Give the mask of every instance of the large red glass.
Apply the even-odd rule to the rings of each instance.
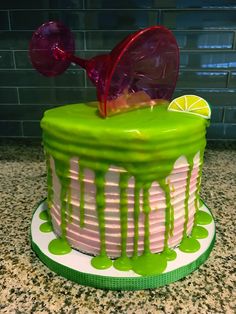
[[[33,66],[42,74],[48,76],[53,76],[61,74],[67,69],[71,62],[75,63],[86,69],[87,74],[96,87],[100,113],[104,117],[121,112],[144,106],[152,106],[164,101],[170,101],[175,88],[178,75],[179,65],[179,51],[175,38],[169,30],[162,26],[155,26],[144,29],[128,36],[112,50],[109,54],[95,57],[89,60],[84,60],[74,55],[74,39],[69,29],[59,22],[48,22],[39,27],[33,36],[30,45],[30,56]]]

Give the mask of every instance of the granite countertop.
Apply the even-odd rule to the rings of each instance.
[[[205,162],[203,171],[201,195],[206,203],[211,208],[216,220],[217,233],[215,246],[208,260],[196,271],[182,280],[160,288],[140,291],[106,291],[83,286],[69,281],[57,275],[51,271],[39,260],[31,249],[29,238],[30,223],[33,210],[38,202],[46,196],[46,172],[42,148],[39,142],[29,141],[3,140],[0,144],[0,161],[1,165],[0,182],[1,215],[0,224],[0,244],[1,248],[0,263],[0,313],[72,313],[137,313],[235,313],[236,308],[235,267],[234,257],[236,244],[235,230],[236,212],[236,144],[212,144],[208,146],[205,155]]]

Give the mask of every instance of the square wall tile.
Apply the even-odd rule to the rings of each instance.
[[[0,51],[0,69],[7,69],[14,68],[13,53],[12,51]]]
[[[224,124],[222,123],[211,123],[209,127],[207,129],[207,139],[224,139],[225,137],[224,128]]]
[[[21,137],[22,135],[22,133],[21,122],[13,121],[1,121],[0,119],[0,137]]]
[[[236,72],[231,72],[230,75],[228,87],[231,88],[236,88]]]
[[[6,11],[0,11],[0,30],[9,30],[8,12]]]
[[[18,103],[17,88],[1,88],[0,86],[0,103],[6,104],[9,103]],[[1,118],[1,114],[0,112],[0,116]]]
[[[236,124],[236,104],[235,107],[227,107],[225,108],[224,121],[226,123],[232,123]]]
[[[218,106],[211,106],[211,123],[218,123],[223,122],[223,117],[224,107]]]
[[[23,137],[32,137],[41,138],[42,136],[42,130],[40,126],[40,121],[24,121],[23,124]]]
[[[232,140],[236,140],[236,124],[225,124],[225,138],[228,139]]]

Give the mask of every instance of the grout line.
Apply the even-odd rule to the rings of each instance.
[[[182,67],[182,69],[180,66],[180,71],[183,72],[210,72],[208,73],[214,72],[218,73],[223,72],[225,73],[231,71],[235,71],[235,69],[230,70],[227,68],[195,68],[191,67],[191,68]],[[17,72],[25,72],[23,71],[30,72],[35,72],[36,70],[32,68],[0,68],[0,73],[6,71],[12,72],[17,70]],[[79,73],[80,72],[85,71],[81,68],[74,67],[76,68],[71,68],[66,70],[66,71],[71,72],[71,71]],[[88,50],[85,52],[93,52],[89,50]],[[99,50],[94,50],[97,51]],[[103,51],[102,49],[101,51]],[[106,52],[105,50],[104,52]]]
[[[85,10],[85,0],[83,0],[82,9]]]
[[[2,88],[7,89],[11,89],[15,88],[24,89],[39,89],[37,90],[44,89],[48,90],[57,89],[67,89],[72,90],[70,89],[77,90],[83,90],[86,88],[82,86],[40,86],[36,85],[38,86],[0,86],[0,91]],[[236,92],[236,88],[216,87],[192,87],[186,87],[182,86],[184,87],[178,87],[177,86],[176,91],[187,90],[193,90],[209,91],[215,91],[228,92],[226,91]],[[90,86],[86,87],[90,89],[95,89],[95,87]]]
[[[3,88],[9,89],[12,88],[26,89],[24,88],[30,89],[34,88],[35,89],[45,89],[49,90],[50,88],[50,90],[57,89],[70,89],[70,90],[72,89],[81,90],[85,89],[84,86],[41,86],[35,85],[37,86],[0,86],[0,91],[2,87]],[[93,89],[96,87],[87,87]]]
[[[162,25],[163,25],[163,16],[162,9],[160,9],[158,10],[159,18],[159,24]]]
[[[212,53],[236,53],[236,48],[235,46],[235,50],[231,48],[225,49],[218,48],[206,49],[201,48],[197,49],[198,48],[192,49],[180,49],[182,53],[197,53],[201,52]],[[109,52],[112,48],[111,49],[105,48],[107,49],[87,49],[86,51],[107,51]],[[28,52],[28,50],[26,49],[15,49],[14,48],[14,52]],[[0,51],[4,51],[8,52],[13,51],[13,50],[9,49],[0,48]],[[85,51],[84,49],[75,49],[75,52],[81,52]]]
[[[38,72],[33,68],[0,68],[0,73],[1,71],[5,71],[5,70],[13,72],[13,71],[17,70],[17,72],[27,71],[36,72]],[[70,72],[73,71],[80,72],[84,70],[81,68],[69,68],[67,69],[65,70]],[[53,79],[53,77],[50,78]]]
[[[87,45],[85,32],[83,32],[83,39],[84,47],[84,51],[87,51]]]
[[[234,49],[235,51],[236,47],[236,32],[234,32],[234,35],[232,49]]]
[[[23,120],[20,121],[21,129],[21,133],[23,137],[24,135],[24,131],[23,124]]]
[[[226,84],[226,88],[230,87],[229,86],[230,81],[231,77],[231,71],[229,70],[230,71],[226,71],[228,72]]]
[[[222,121],[221,122],[225,123],[225,106],[223,106],[223,110]]]
[[[10,32],[12,30],[11,26],[10,17],[10,12],[11,11],[7,10],[8,20],[8,24]]]
[[[20,98],[19,91],[19,87],[16,88],[17,92],[17,101],[19,105],[20,103]]]
[[[13,58],[14,70],[16,70],[16,66],[15,53],[13,49],[12,54],[13,52]]]
[[[19,122],[22,120],[11,119],[13,120],[9,120],[3,119],[5,120],[0,119],[0,122]]]
[[[159,9],[165,11],[200,11],[198,12],[207,11],[218,11],[219,13],[223,11],[236,11],[236,6],[232,8],[233,7],[226,7],[222,6],[224,7],[218,7],[214,8],[210,7],[206,8],[163,8],[161,9],[157,7],[155,8],[121,8],[117,9],[111,8],[87,8],[83,9],[79,8],[50,8],[43,9],[39,8],[25,9],[10,9],[10,11],[14,11],[12,12],[19,11],[29,11],[27,12],[36,11],[151,11],[155,10],[154,11]],[[5,10],[0,10],[3,11],[7,11]],[[83,4],[84,4],[84,0],[83,0]]]
[[[87,88],[88,88],[87,83],[87,75],[85,70],[84,73],[84,87]]]
[[[225,29],[214,28],[208,29],[183,29],[167,28],[170,30],[174,32],[187,33],[193,33],[197,32],[204,33],[219,33],[234,32],[234,30],[233,28]],[[136,32],[137,30],[137,28],[127,29],[87,29],[71,28],[70,30],[74,32],[119,32]],[[31,29],[11,29],[12,32],[33,32],[37,29],[35,28]]]

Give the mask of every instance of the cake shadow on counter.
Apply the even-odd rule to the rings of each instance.
[[[196,271],[182,280],[160,288],[134,292],[120,291],[108,291],[85,287],[69,281],[55,274],[42,264],[31,249],[29,237],[30,222],[33,210],[38,202],[46,197],[46,169],[41,140],[19,139],[0,139],[1,184],[2,215],[0,224],[2,248],[1,253],[1,277],[0,312],[5,313],[130,313],[233,313],[233,309],[236,305],[233,296],[233,251],[236,244],[234,232],[235,209],[236,171],[236,142],[209,142],[205,152],[202,181],[201,196],[212,211],[216,221],[216,244],[208,260]]]

